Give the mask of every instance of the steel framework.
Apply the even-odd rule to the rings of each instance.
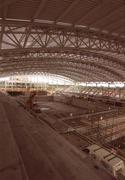
[[[100,2],[96,0],[83,2],[82,0],[72,1],[68,0],[65,2],[61,0],[54,0],[50,1],[46,0],[36,0],[38,1],[30,0],[23,1],[17,0],[6,0],[0,3],[0,76],[4,76],[12,74],[23,73],[40,72],[56,73],[73,79],[76,81],[125,81],[125,64],[124,60],[125,56],[125,43],[124,30],[125,12],[124,14],[125,6],[123,0],[116,0],[115,2],[111,0],[107,0],[104,2]]]
[[[22,23],[10,21],[2,21],[0,22],[1,26],[1,32],[0,30],[1,38],[1,49],[18,48],[47,48],[51,47],[59,49],[68,48],[73,49],[71,50],[76,49],[79,51],[86,50],[84,49],[90,50],[94,50],[99,51],[99,50],[118,53],[125,54],[125,43],[124,39],[113,36],[108,35],[103,33],[99,33],[94,31],[87,30],[87,29],[67,28],[53,26],[45,25],[38,23],[31,23],[33,24],[27,23]]]

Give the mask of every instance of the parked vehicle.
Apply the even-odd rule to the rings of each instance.
[[[123,160],[116,155],[116,154],[109,151],[103,148],[102,147],[95,144],[88,146],[87,149],[89,153],[92,160],[93,160],[94,166],[100,168],[100,169],[104,169],[114,177],[117,179],[119,179],[120,174],[124,174],[125,170],[125,165]],[[125,180],[125,177],[124,178]]]

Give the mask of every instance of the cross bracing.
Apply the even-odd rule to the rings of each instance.
[[[49,73],[56,73],[70,78],[76,81],[125,81],[125,31],[124,27],[125,23],[125,5],[123,0],[118,0],[114,1],[110,0],[102,1],[93,0],[85,2],[81,0],[74,1],[66,0],[68,1],[58,0],[35,0],[37,1],[29,0],[24,1],[18,0],[5,0],[0,3],[0,7],[1,11],[0,16],[0,75],[4,76],[16,73],[44,72]]]

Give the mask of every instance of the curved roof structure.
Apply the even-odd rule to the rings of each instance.
[[[0,75],[3,76],[14,74],[38,72],[43,72],[61,75],[80,82],[87,81],[100,82],[105,81],[109,82],[118,81],[125,81],[125,4],[125,0],[55,0],[1,0],[0,3]]]

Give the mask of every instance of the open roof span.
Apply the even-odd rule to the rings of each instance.
[[[7,76],[11,74],[22,73],[45,72],[57,74],[65,76],[77,81],[111,81],[125,81],[125,72],[124,74],[125,66],[125,5],[124,0],[115,0],[117,1],[109,0],[102,1],[96,0],[76,0],[73,1],[69,0],[66,1],[62,0],[27,0],[23,1],[19,0],[5,0],[0,3],[0,76]]]

